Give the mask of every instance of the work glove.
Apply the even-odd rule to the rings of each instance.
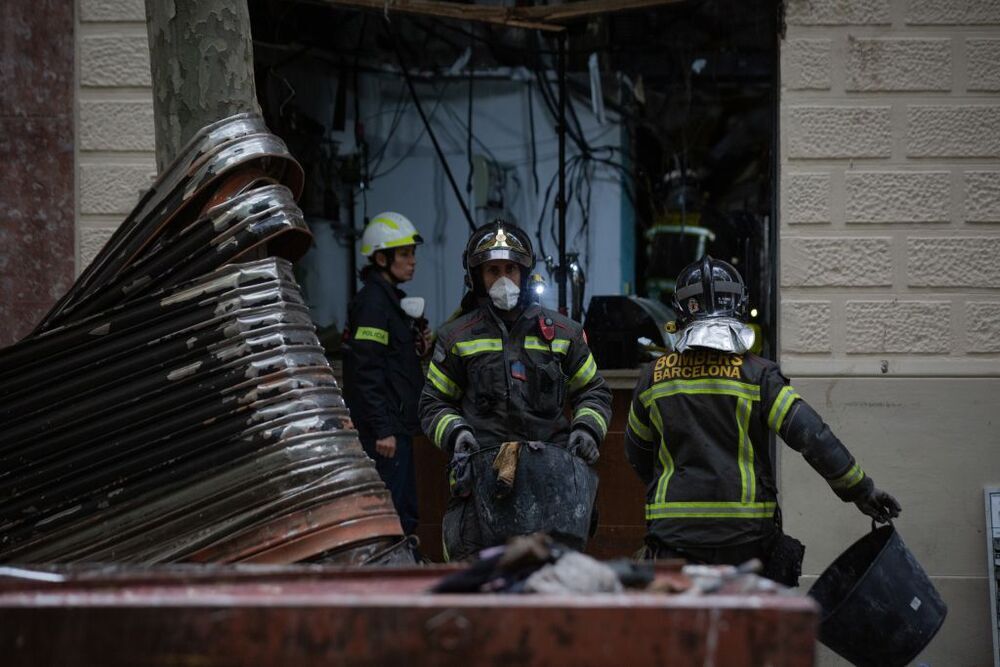
[[[449,466],[449,476],[452,495],[461,498],[469,497],[472,493],[472,469],[470,457],[479,449],[479,445],[472,433],[466,429],[462,429],[456,436],[453,448],[453,454]]]
[[[861,512],[878,522],[884,523],[898,516],[901,511],[901,506],[897,500],[890,494],[875,487],[874,486],[869,494],[855,501],[855,503]]]
[[[469,455],[479,450],[479,444],[470,430],[463,428],[456,436],[453,447],[453,454],[463,453]]]
[[[571,432],[567,451],[580,457],[589,465],[595,464],[598,460],[600,455],[597,442],[591,434],[585,429],[576,429]]]

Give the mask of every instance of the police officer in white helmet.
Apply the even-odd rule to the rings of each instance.
[[[423,241],[411,221],[397,212],[384,212],[373,217],[364,230],[361,241],[361,251],[370,262],[359,272],[364,285],[350,304],[344,358],[344,391],[362,446],[375,462],[378,471],[390,492],[405,533],[410,536],[417,528],[417,500],[413,458],[413,437],[420,432],[417,403],[424,381],[420,356],[428,347],[429,334],[423,314],[423,299],[407,296],[398,287],[413,278],[416,266],[416,249]]]

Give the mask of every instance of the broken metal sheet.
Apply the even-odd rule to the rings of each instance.
[[[23,563],[116,561],[140,563],[323,560],[334,562],[362,562],[393,550],[403,535],[389,495],[353,431],[343,427],[350,417],[293,275],[290,263],[307,251],[312,238],[295,201],[302,188],[302,172],[281,141],[269,134],[258,116],[242,114],[205,128],[158,180],[79,279],[30,336],[0,353],[0,561]],[[236,263],[266,252],[268,258]]]
[[[296,198],[301,192],[303,178],[301,168],[280,139],[264,131],[229,138],[202,154],[179,175],[169,170],[185,168],[184,163],[175,162],[157,182],[147,197],[116,231],[74,285],[43,319],[36,332],[71,320],[73,311],[79,303],[109,282],[146,247],[165,234],[175,234],[201,215],[223,177],[239,170],[262,171],[288,186]]]

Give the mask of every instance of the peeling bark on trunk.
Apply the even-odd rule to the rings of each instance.
[[[259,111],[254,82],[253,59],[249,14],[245,0],[145,0],[154,102],[157,169],[162,172],[192,135],[205,125],[227,116],[246,111]]]

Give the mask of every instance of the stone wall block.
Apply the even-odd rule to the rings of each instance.
[[[892,150],[891,108],[887,106],[848,107],[840,106],[793,106],[788,109],[786,132],[789,159],[812,158],[890,157]]]
[[[142,193],[151,186],[156,174],[155,164],[137,165],[111,165],[103,164],[85,164],[80,167],[80,214],[128,214],[133,209]]]
[[[912,157],[961,157],[1000,158],[1000,106],[956,104],[944,106],[911,106],[908,110],[908,122],[906,142],[907,154]]]
[[[831,219],[831,177],[829,173],[792,173],[785,175],[782,188],[785,198],[782,210],[782,217],[786,223],[829,223]]]
[[[137,36],[97,36],[83,37],[80,41],[80,82],[82,87],[142,87],[151,85],[148,39],[143,35]]]
[[[917,237],[909,239],[907,245],[907,261],[908,283],[912,287],[975,288],[1000,288],[1000,236],[977,236],[973,237]]]
[[[843,287],[890,286],[892,282],[892,264],[891,239],[887,237],[865,237],[809,238],[787,236],[783,239],[781,261],[781,284],[786,287]]]
[[[81,227],[79,230],[79,244],[78,248],[79,258],[77,265],[77,271],[79,275],[93,260],[110,238],[114,232],[114,228],[98,227]]]
[[[979,25],[1000,24],[1000,0],[908,0],[907,4],[906,23],[913,25]]]
[[[145,22],[145,7],[144,0],[79,0],[80,22]]]
[[[890,223],[949,222],[951,209],[950,172],[847,172],[846,177],[846,220],[850,223]]]
[[[964,195],[966,215],[966,220],[970,222],[978,222],[995,223],[1000,222],[1000,171],[979,171],[965,173],[965,186]]]
[[[784,44],[781,76],[784,86],[791,90],[828,90],[831,86],[831,40],[825,39],[790,39]]]
[[[846,89],[853,91],[946,91],[952,87],[951,39],[864,39],[850,37],[848,41],[848,54],[846,68],[847,78]]]
[[[829,301],[797,301],[783,300],[781,306],[781,346],[783,351],[797,353],[829,353],[831,349],[830,335],[831,321],[831,305]]]
[[[866,25],[889,24],[891,20],[890,11],[890,0],[788,0],[786,4],[785,18],[788,25]]]
[[[968,88],[971,91],[1000,91],[1000,39],[966,39]]]
[[[950,302],[946,301],[848,301],[846,305],[846,326],[848,332],[845,350],[850,353],[945,354],[951,351]]]
[[[989,302],[966,302],[966,351],[973,353],[1000,353],[1000,301],[993,301]]]
[[[112,151],[153,151],[155,147],[153,120],[153,106],[151,98],[149,101],[81,101],[79,105],[79,132],[80,146],[81,150]]]

